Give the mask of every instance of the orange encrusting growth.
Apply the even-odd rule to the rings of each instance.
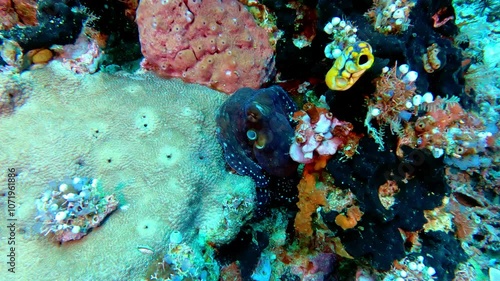
[[[313,171],[319,171],[325,168],[329,159],[331,158],[331,155],[319,155],[313,164]],[[311,170],[309,166],[310,165],[307,165],[305,170],[304,172],[305,174],[307,169]],[[312,173],[312,171],[307,171],[307,173]]]
[[[353,228],[356,226],[358,221],[360,220],[363,213],[359,208],[358,206],[353,206],[348,209],[347,214],[348,215],[341,214],[337,215],[334,222],[344,230],[348,229]]]
[[[299,211],[296,215],[294,225],[296,230],[300,235],[309,236],[313,235],[312,224],[312,216],[316,211],[319,206],[324,206],[326,203],[326,194],[325,190],[316,189],[316,173],[312,172],[318,168],[325,168],[327,158],[320,157],[323,161],[319,161],[315,163],[308,164],[305,166],[303,176],[298,186],[299,196],[299,201],[297,204]]]

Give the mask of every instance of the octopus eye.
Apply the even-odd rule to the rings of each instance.
[[[253,141],[257,139],[257,133],[253,130],[248,130],[246,134],[248,139]]]
[[[254,144],[257,149],[261,149],[265,147],[267,139],[266,138],[263,134],[259,134],[258,137],[258,138],[255,143],[256,144]]]
[[[465,148],[461,146],[457,146],[455,150],[456,153],[460,155],[464,154],[465,152]]]

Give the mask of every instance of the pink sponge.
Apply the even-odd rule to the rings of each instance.
[[[334,155],[338,150],[343,148],[354,136],[351,132],[353,128],[351,123],[339,120],[332,115],[326,108],[318,107],[311,103],[305,103],[303,109],[294,113],[293,119],[298,122],[295,132],[295,137],[290,148],[290,156],[294,161],[305,164],[314,162],[320,155]]]
[[[269,78],[274,68],[273,49],[269,42],[267,32],[256,24],[252,16],[241,3],[236,0],[141,0],[137,12],[137,23],[139,28],[142,51],[145,58],[142,65],[145,69],[151,70],[164,77],[178,77],[187,82],[203,84],[227,93],[232,93],[242,87],[257,88]]]

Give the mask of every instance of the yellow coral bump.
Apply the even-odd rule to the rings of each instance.
[[[359,78],[364,72],[372,66],[374,59],[371,46],[366,42],[359,42],[348,46],[343,50],[342,55],[337,58],[332,67],[328,72],[325,79],[327,85],[331,90],[343,91],[349,89]]]

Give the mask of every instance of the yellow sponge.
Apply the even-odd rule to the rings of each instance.
[[[366,42],[358,42],[345,48],[342,53],[336,60],[331,68],[326,75],[325,81],[328,87],[333,90],[342,91],[349,89],[359,78],[364,72],[372,66],[374,59],[371,46]]]

